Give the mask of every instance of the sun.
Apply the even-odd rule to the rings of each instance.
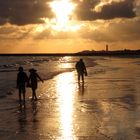
[[[56,17],[55,20],[55,27],[53,28],[61,30],[62,29],[66,29],[67,27],[67,30],[69,25],[70,27],[70,23],[71,17],[74,13],[73,12],[76,6],[77,5],[73,3],[69,0],[56,0],[52,2],[51,1],[50,6]]]
[[[52,9],[53,12],[55,13],[57,21],[60,25],[64,25],[68,22],[73,10],[74,10],[75,6],[73,3],[68,0],[57,0],[52,2],[51,1],[50,5]]]

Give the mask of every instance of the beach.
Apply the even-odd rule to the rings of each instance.
[[[75,61],[79,59],[79,58],[74,59],[70,62],[61,59],[61,68],[68,68],[68,70],[64,69],[60,72],[55,71],[54,75],[47,73],[46,69],[43,69],[44,66],[44,60],[40,67],[36,64],[32,66],[38,68],[41,75],[46,78],[44,83],[39,82],[39,86],[37,90],[38,101],[31,101],[31,89],[27,87],[25,107],[18,104],[18,92],[16,89],[12,89],[9,93],[9,89],[6,95],[2,93],[0,101],[0,139],[3,140],[41,140],[135,140],[140,139],[140,77],[140,73],[139,69],[140,65],[140,58],[113,58],[108,57],[94,58],[91,57],[83,59],[86,61],[88,74],[85,78],[85,82],[77,83],[77,74],[74,68]],[[87,64],[92,59],[93,63]],[[48,78],[45,77],[45,72],[48,76]],[[5,89],[0,91],[5,92]],[[58,63],[58,60],[54,61]],[[48,63],[47,58],[46,61]],[[28,65],[26,65],[27,69]]]

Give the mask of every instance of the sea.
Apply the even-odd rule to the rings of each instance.
[[[16,88],[16,81],[18,70],[18,69],[21,65],[23,67],[25,72],[29,75],[29,69],[33,68],[37,70],[37,71],[44,80],[48,80],[61,73],[75,70],[75,63],[82,57],[86,65],[87,69],[91,67],[95,67],[96,65],[100,65],[100,69],[94,69],[94,73],[90,73],[96,75],[98,72],[98,74],[103,72],[108,71],[111,69],[115,70],[122,69],[127,66],[128,71],[127,75],[129,79],[130,77],[130,76],[135,80],[140,78],[140,70],[139,72],[140,64],[140,57],[138,56],[128,57],[130,56],[124,57],[114,57],[94,56],[0,56],[0,98],[2,98],[6,97],[8,93],[13,92]]]
[[[42,77],[43,80],[47,80],[52,78],[57,75],[61,73],[75,70],[75,64],[80,58],[80,57],[62,56],[64,57],[52,56],[0,56],[0,98],[3,98],[7,96],[7,94],[13,93],[16,88],[16,82],[18,70],[18,69],[21,65],[23,67],[25,72],[29,75],[29,69],[33,68],[37,70],[38,74]],[[91,57],[84,57],[85,61],[87,67],[91,67],[95,65],[95,59]]]

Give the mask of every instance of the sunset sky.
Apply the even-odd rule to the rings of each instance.
[[[67,53],[78,52],[84,50],[104,50],[107,43],[110,50],[131,49],[140,49],[140,0],[0,0],[0,53]]]

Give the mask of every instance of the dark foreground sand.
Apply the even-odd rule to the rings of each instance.
[[[27,90],[27,99],[25,108],[18,106],[17,93],[14,93],[14,95],[8,95],[7,99],[2,99],[0,105],[1,112],[0,115],[0,140],[111,140],[131,140],[140,139],[140,88],[134,85],[132,79],[127,79],[124,77],[112,76],[113,71],[106,73],[102,72],[99,74],[92,74],[92,69],[89,68],[89,76],[85,80],[85,84],[78,84],[76,74],[75,72],[69,72],[61,74],[57,76],[52,79],[39,84],[38,93],[39,100],[35,102],[31,102],[30,97],[31,96],[30,89]]]

